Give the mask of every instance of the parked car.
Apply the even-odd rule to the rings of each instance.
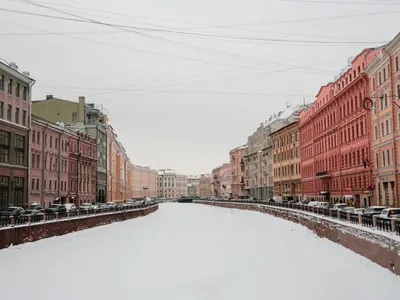
[[[153,200],[149,197],[147,197],[144,199],[144,203],[146,204],[150,204],[152,201]]]
[[[381,213],[377,216],[380,218],[384,218],[388,219],[395,218],[400,218],[400,209],[398,208],[386,208],[381,211]]]
[[[40,203],[38,202],[34,202],[30,203],[30,204],[28,208],[30,210],[37,210],[41,212],[44,212],[44,210]]]
[[[333,205],[332,210],[335,211],[341,211],[347,207],[348,207],[347,204],[343,203],[337,203]]]
[[[387,208],[384,206],[372,206],[367,208],[366,208],[363,214],[366,215],[372,216],[374,215],[378,215],[385,209]]]
[[[0,213],[0,219],[5,220],[3,219],[8,219],[11,217],[17,218],[18,217],[24,212],[24,209],[22,207],[18,207],[10,206],[5,210]]]
[[[77,208],[75,204],[71,203],[68,203],[64,204],[68,212],[76,212],[77,210]]]
[[[282,203],[283,201],[283,200],[282,196],[273,196],[273,198],[269,200],[269,203]]]
[[[311,206],[310,207],[314,206],[314,207],[318,205],[320,202],[318,201],[312,201],[308,202],[307,206]]]
[[[59,213],[66,213],[67,211],[67,209],[65,205],[63,204],[53,204],[49,206],[51,207],[46,208],[45,211],[46,214],[55,214],[56,212]]]
[[[91,203],[84,203],[80,205],[79,210],[81,212],[93,212],[95,210],[95,206]]]
[[[35,209],[28,209],[24,211],[21,215],[21,217],[25,217],[32,216],[30,217],[37,215],[42,215],[44,214],[40,211]]]
[[[108,208],[114,208],[118,205],[116,203],[112,202],[107,202],[106,204]]]

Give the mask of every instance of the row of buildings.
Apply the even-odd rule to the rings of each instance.
[[[266,200],[279,195],[288,198],[318,200],[332,202],[345,202],[360,207],[376,204],[395,207],[399,206],[400,188],[400,69],[399,61],[400,51],[400,33],[390,42],[382,47],[365,49],[350,59],[348,64],[335,79],[320,88],[313,103],[300,105],[295,107],[288,106],[285,110],[271,116],[256,129],[248,138],[246,146],[241,150],[242,158],[239,164],[232,158],[238,155],[231,155],[230,163],[223,164],[212,171],[213,196],[219,198],[239,198],[241,194]],[[231,188],[237,183],[235,176],[239,171],[241,177],[239,190]]]
[[[0,210],[12,205],[24,206],[31,202],[39,202],[45,207],[53,203],[63,203],[70,202],[78,205],[84,202],[122,201],[133,198],[157,197],[157,171],[147,167],[134,165],[130,160],[121,142],[103,110],[92,103],[86,103],[84,96],[79,98],[77,102],[54,98],[51,94],[41,101],[31,101],[32,88],[35,82],[28,72],[21,72],[16,64],[0,61]]]

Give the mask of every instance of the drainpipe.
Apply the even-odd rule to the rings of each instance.
[[[61,166],[62,162],[61,157],[61,140],[62,138],[65,134],[65,129],[63,129],[63,131],[59,136],[58,153],[58,196],[60,199],[60,204],[61,202],[61,197],[60,193],[61,189]]]
[[[27,187],[27,191],[26,193],[27,197],[27,201],[29,204],[29,194],[30,196],[29,187],[31,179],[31,147],[29,146],[30,144],[30,135],[32,126],[32,105],[31,96],[32,88],[36,81],[35,80],[31,80],[33,81],[29,84],[29,96],[28,100],[29,102],[29,106],[28,123],[29,127],[28,134],[28,144],[27,142],[28,148],[28,170],[27,175],[28,181],[26,185]]]
[[[369,144],[368,143],[369,151],[369,160],[372,161],[373,157],[372,152],[372,145],[370,133],[370,130],[372,130],[372,117],[370,120],[370,114],[371,110],[366,110],[366,121],[367,133],[367,137]],[[369,84],[367,75],[364,73],[362,73],[361,77],[365,83],[364,95],[364,99],[368,97],[369,97],[369,93],[368,84]],[[373,171],[371,167],[371,163],[368,166],[369,170],[368,171],[368,181],[372,186],[373,175],[372,173]],[[373,201],[374,195],[374,193],[372,193],[370,201],[373,203],[376,203]],[[374,185],[375,187],[375,182]]]
[[[46,136],[46,132],[47,132],[49,128],[49,124],[46,124],[46,126],[42,133],[42,159],[41,178],[41,187],[42,185],[41,194],[41,201],[45,207],[44,198],[44,191],[46,187],[44,182],[45,172],[45,151],[46,147],[45,146]]]
[[[81,167],[80,163],[81,159],[80,142],[81,138],[79,134],[78,138],[77,149],[78,153],[77,166],[77,204],[80,205],[80,189],[81,185],[80,178],[80,167]]]
[[[392,125],[391,123],[392,129],[393,151],[393,158],[395,181],[394,179],[395,187],[391,187],[394,191],[393,200],[393,207],[397,207],[398,201],[397,196],[397,153],[395,137],[395,129],[393,125],[394,125],[396,116],[395,113],[395,109],[393,105],[395,103],[396,106],[398,106],[396,102],[395,96],[395,93],[393,81],[394,76],[393,67],[393,57],[390,53],[389,55],[390,73],[390,95],[389,95],[392,107],[391,112],[392,110]]]

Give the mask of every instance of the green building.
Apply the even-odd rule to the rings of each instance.
[[[106,116],[103,112],[92,103],[86,103],[85,97],[80,97],[78,102],[54,98],[52,95],[47,95],[45,100],[36,101],[32,101],[32,114],[33,114],[54,123],[63,123],[67,127],[82,131],[87,133],[92,137],[97,139],[97,150],[98,154],[97,161],[97,176],[96,199],[97,202],[107,202],[107,143]]]

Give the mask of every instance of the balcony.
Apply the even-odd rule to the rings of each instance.
[[[328,171],[320,171],[322,172],[317,172],[316,175],[317,178],[330,178],[332,176],[330,172]]]

